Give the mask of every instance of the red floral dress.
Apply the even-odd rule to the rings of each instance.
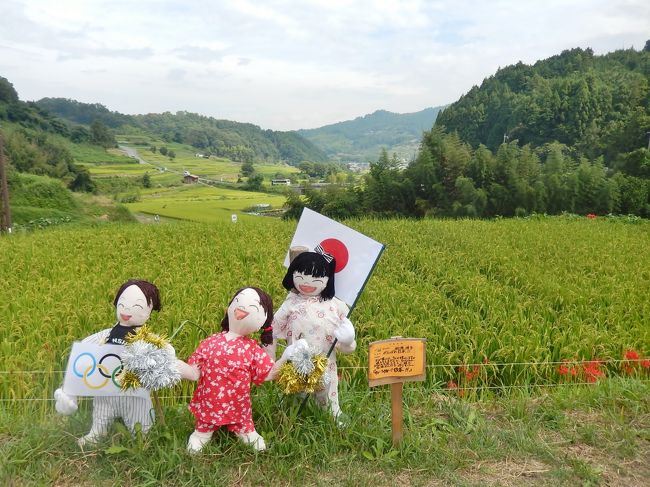
[[[249,433],[255,430],[252,414],[250,391],[251,382],[259,385],[264,382],[272,367],[274,362],[256,341],[247,337],[239,337],[226,341],[226,331],[211,336],[201,342],[197,349],[188,360],[188,364],[197,364],[201,372],[198,384],[188,408],[196,418],[196,430],[200,432],[210,432],[221,426],[225,426],[231,431],[237,433]]]

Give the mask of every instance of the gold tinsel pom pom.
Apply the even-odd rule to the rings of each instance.
[[[135,334],[133,333],[126,336],[125,340],[127,344],[131,344],[137,341],[143,341],[149,343],[153,345],[157,348],[164,348],[168,343],[165,335],[159,335],[151,332],[147,325],[142,325],[144,326],[139,327]]]
[[[312,357],[312,362],[314,366],[313,371],[307,375],[302,374],[297,371],[293,363],[289,362],[282,365],[278,373],[277,382],[284,394],[293,394],[303,392],[308,393],[312,393],[323,388],[322,379],[327,366],[327,359],[323,354],[319,354]]]
[[[122,371],[117,377],[118,382],[121,384],[121,388],[124,392],[129,389],[136,389],[142,387],[142,385],[137,375],[131,371],[127,370]]]

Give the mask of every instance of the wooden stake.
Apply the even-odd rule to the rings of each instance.
[[[12,223],[9,202],[9,194],[5,169],[4,146],[2,137],[0,134],[0,231],[6,231],[11,232]]]
[[[156,413],[157,418],[159,418],[160,422],[164,427],[166,425],[165,421],[164,414],[158,393],[157,391],[153,391],[152,393],[154,406]]]
[[[402,399],[403,383],[391,383],[391,400],[392,422],[392,435],[393,445],[396,446],[401,442],[403,435],[403,403]]]
[[[290,258],[290,262],[294,260],[298,255],[304,252],[308,251],[308,248],[304,246],[295,246],[290,248],[289,252]]]

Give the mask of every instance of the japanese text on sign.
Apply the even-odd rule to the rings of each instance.
[[[425,372],[425,341],[422,339],[404,339],[400,338],[371,343],[369,350],[369,380],[373,381],[388,378],[412,378],[409,380],[423,380]]]

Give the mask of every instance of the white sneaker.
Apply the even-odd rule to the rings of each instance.
[[[210,440],[213,434],[212,432],[203,433],[195,430],[190,436],[188,440],[187,447],[188,452],[193,453],[197,453],[201,451],[204,447]]]
[[[77,444],[82,448],[87,445],[91,445],[96,443],[100,440],[103,435],[103,434],[91,431],[86,435],[82,437],[77,440]]]
[[[264,440],[262,436],[255,431],[248,433],[239,433],[235,434],[240,438],[240,440],[247,444],[251,445],[256,451],[262,451],[266,450],[266,445]]]

